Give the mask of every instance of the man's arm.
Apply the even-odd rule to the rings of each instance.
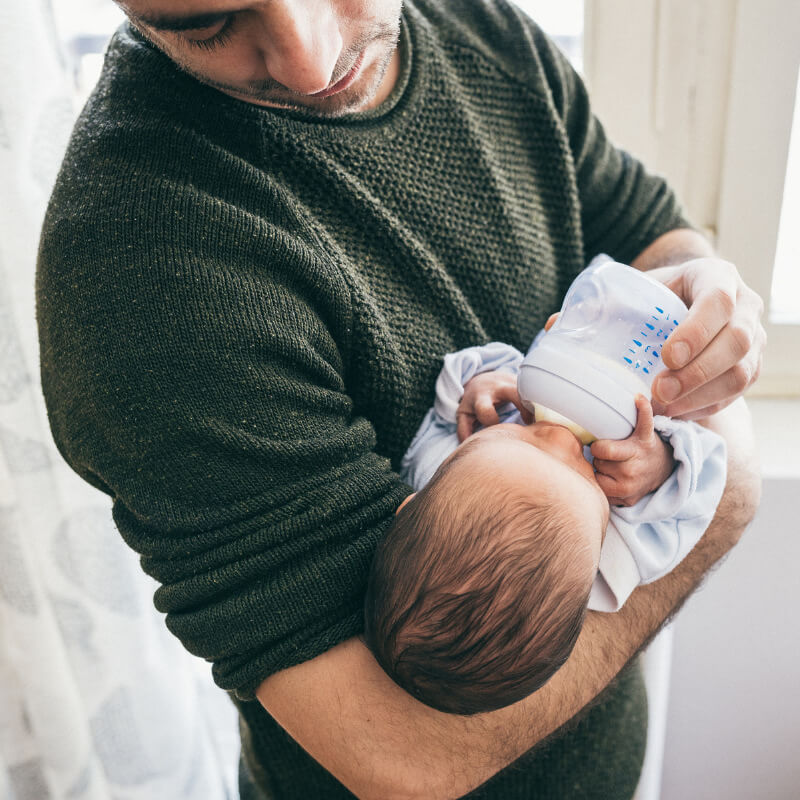
[[[417,702],[389,680],[360,640],[351,638],[317,658],[275,674],[262,683],[256,695],[268,711],[315,758],[361,798],[455,798],[481,784],[555,731],[594,699],[657,632],[699,584],[707,572],[736,543],[758,505],[760,489],[747,408],[740,400],[708,424],[727,439],[729,447],[729,482],[713,522],[703,539],[674,572],[659,581],[637,589],[619,614],[590,614],[570,659],[545,687],[511,707],[470,718],[439,713]]]

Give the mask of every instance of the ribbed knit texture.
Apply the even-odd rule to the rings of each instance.
[[[214,663],[215,680],[238,698],[259,762],[277,797],[336,797],[348,794],[290,740],[253,699],[255,687],[271,673],[306,660],[361,631],[361,600],[374,547],[407,489],[393,472],[433,397],[434,381],[445,353],[496,339],[524,349],[588,259],[600,251],[626,263],[664,231],[685,224],[667,186],[608,143],[572,70],[537,28],[510,7],[473,0],[413,0],[404,9],[405,68],[398,89],[379,111],[326,122],[258,108],[198,84],[126,28],[112,41],[102,78],[77,125],[46,217],[40,253],[38,296],[43,385],[55,441],[76,472],[112,497],[115,523],[160,585],[154,601],[188,650]],[[632,673],[574,730],[494,781],[481,797],[628,798],[635,787],[644,726],[640,679]]]

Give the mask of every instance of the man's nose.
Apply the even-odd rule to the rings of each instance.
[[[263,26],[261,51],[270,77],[293,91],[304,94],[312,94],[323,90],[329,86],[343,46],[343,41],[331,0],[272,0],[264,5],[260,13]]]

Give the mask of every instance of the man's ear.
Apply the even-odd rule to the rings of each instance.
[[[416,492],[413,492],[404,499],[401,503],[396,510],[395,514],[399,513],[402,508],[416,495]]]

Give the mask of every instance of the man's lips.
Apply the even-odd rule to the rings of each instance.
[[[341,79],[331,86],[319,92],[311,94],[310,97],[320,98],[324,98],[342,91],[351,85],[358,76],[365,54],[363,50],[356,62],[349,72],[344,75]]]

